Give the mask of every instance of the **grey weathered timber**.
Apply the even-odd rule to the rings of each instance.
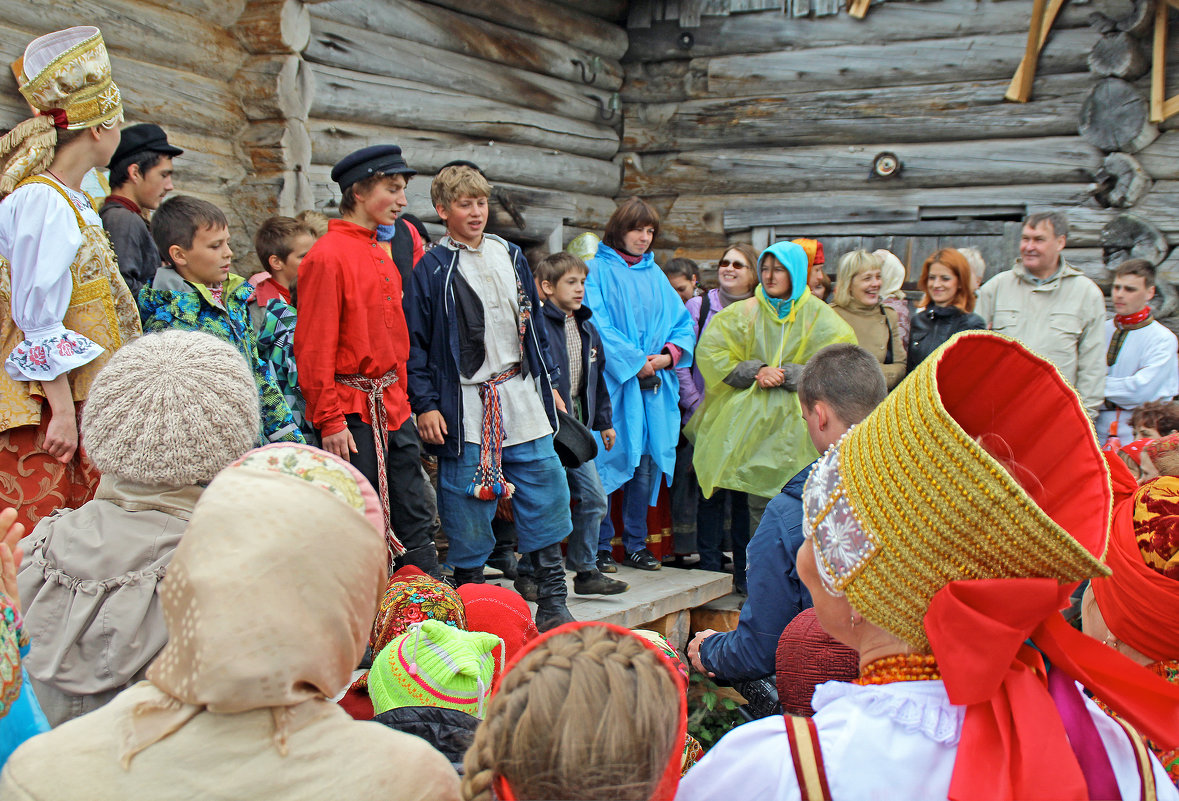
[[[894,2],[890,0],[873,8],[869,20],[858,20],[843,14],[809,20],[799,20],[775,11],[724,16],[704,16],[698,27],[692,29],[693,45],[687,48],[681,47],[680,36],[684,31],[676,22],[657,22],[644,29],[631,29],[627,59],[659,60],[774,52],[826,46],[879,43],[1003,33],[1027,34],[1032,4],[1017,4],[996,0],[942,0],[938,2]],[[1053,26],[1053,33],[1069,28],[1088,27],[1088,17],[1096,10],[1107,9],[1114,5],[1114,0],[1097,0],[1087,4],[1066,3]]]
[[[1108,264],[1116,265],[1130,258],[1143,258],[1155,265],[1160,264],[1169,252],[1170,248],[1166,235],[1150,221],[1137,214],[1126,213],[1117,215],[1102,230],[1102,244]]]
[[[246,7],[233,27],[233,33],[248,52],[258,54],[296,54],[302,52],[307,45],[311,30],[309,12],[302,0],[248,0]]]
[[[1107,3],[1104,7],[1092,12],[1090,21],[1091,25],[1104,33],[1118,31],[1140,35],[1146,33],[1151,27],[1155,6],[1154,0],[1116,0],[1116,2]]]
[[[617,59],[627,51],[627,33],[620,27],[588,14],[555,5],[544,0],[497,0],[493,3],[471,2],[467,0],[429,0],[432,4],[448,8],[470,16],[570,44],[574,47]]]
[[[612,22],[617,22],[623,19],[628,4],[626,0],[554,0],[558,5],[597,17]]]
[[[480,59],[345,25],[317,16],[314,20],[310,42],[303,55],[309,61],[362,73],[443,86],[447,89],[575,119],[601,123],[600,110],[609,103],[611,92],[503,65],[491,71]],[[617,113],[611,123],[620,127],[623,118]]]
[[[1170,131],[1162,134],[1153,142],[1135,154],[1138,161],[1150,176],[1155,179],[1167,179],[1174,180],[1179,179],[1179,131]]]
[[[428,132],[331,120],[312,119],[307,123],[315,162],[322,164],[335,163],[351,152],[369,145],[394,142],[401,146],[410,165],[424,173],[433,173],[450,161],[461,159],[477,163],[492,182],[501,181],[544,188],[613,197],[619,193],[621,171],[619,166],[610,161],[571,154],[556,150],[480,140],[454,133]]]
[[[618,149],[618,136],[610,127],[525,109],[489,99],[473,97],[446,87],[364,74],[318,64],[308,64],[309,70],[315,81],[311,117],[400,127],[410,121],[419,129],[427,131],[461,131],[471,136],[554,149],[600,158],[611,158]]]
[[[1150,177],[1134,157],[1126,153],[1114,152],[1107,156],[1096,176],[1098,188],[1095,198],[1103,205],[1118,208],[1128,208],[1133,206],[1150,190],[1152,183]]]
[[[233,87],[241,101],[245,117],[250,120],[305,120],[309,113],[313,91],[307,62],[294,55],[262,55],[248,58],[235,76]]]
[[[577,48],[567,43],[524,32],[485,20],[476,20],[456,11],[416,0],[384,0],[380,4],[364,0],[333,0],[312,7],[311,15],[325,17],[339,23],[478,58],[497,64],[502,64],[577,82],[588,79],[591,85],[612,91],[621,88],[623,71],[616,58]],[[583,70],[575,61],[581,61],[588,68]],[[598,62],[596,71],[590,67]]]
[[[185,13],[181,6],[168,3],[159,6],[135,0],[53,0],[49,2],[29,2],[25,0],[6,0],[1,3],[3,26],[21,30],[10,40],[4,31],[5,42],[23,50],[23,44],[48,31],[83,24],[100,27],[109,48],[114,52],[124,51],[143,62],[160,64],[227,81],[238,68],[243,54],[236,40],[219,22],[228,22],[222,18]]]
[[[246,0],[147,0],[144,4],[168,8],[179,11],[211,21],[227,25],[238,18],[246,7]]]
[[[1149,121],[1149,108],[1145,97],[1134,85],[1117,78],[1106,78],[1093,87],[1082,105],[1079,132],[1087,141],[1107,152],[1118,150],[1133,153],[1151,143],[1159,134],[1158,127]]]
[[[1115,31],[1101,37],[1088,55],[1088,66],[1096,75],[1115,77],[1132,81],[1145,74],[1150,65],[1143,46],[1139,39],[1133,35],[1125,32]]]
[[[1036,99],[1029,104],[1014,104],[1004,101],[1008,80],[905,86],[881,90],[824,91],[801,95],[778,95],[629,106],[622,148],[629,151],[675,151],[714,146],[718,141],[732,147],[848,143],[885,140],[904,141],[927,141],[1025,137],[1029,135],[1065,135],[1076,131],[1076,119],[1092,78],[1088,74],[1044,76],[1036,81]]]
[[[1074,183],[1090,180],[1101,164],[1102,153],[1076,136],[903,144],[895,143],[816,146],[789,148],[734,149],[721,147],[667,154],[623,154],[624,192],[637,194],[688,193],[744,194],[819,190],[835,186],[877,188],[989,185],[1037,183]],[[904,165],[900,177],[885,181],[871,175],[873,156],[884,151],[896,153]]]

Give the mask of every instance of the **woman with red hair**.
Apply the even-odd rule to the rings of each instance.
[[[949,338],[960,331],[986,328],[986,324],[981,317],[972,313],[975,297],[971,289],[972,273],[968,262],[956,248],[944,248],[925,259],[918,285],[925,295],[912,319],[907,370],[911,371]]]

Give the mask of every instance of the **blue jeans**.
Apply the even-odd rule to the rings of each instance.
[[[647,530],[647,520],[651,483],[658,470],[651,455],[643,455],[632,479],[622,486],[623,498],[623,531],[622,538],[625,551],[629,554],[646,547]],[[610,551],[612,547],[611,542],[615,533],[614,526],[608,509],[600,527],[598,547],[600,551]]]
[[[571,498],[576,504],[572,510],[573,531],[570,536],[566,557],[567,566],[578,573],[596,570],[596,559],[597,543],[602,523],[608,511],[607,497],[594,462],[590,461],[576,468],[566,468],[566,474]]]
[[[551,434],[536,440],[502,448],[502,467],[505,478],[515,486],[512,505],[521,553],[528,553],[562,541],[571,532],[570,497],[564,469],[553,448]],[[496,544],[491,525],[497,506],[496,501],[483,501],[468,495],[466,491],[474,476],[479,460],[479,446],[475,443],[463,443],[461,457],[439,457],[439,480],[438,509],[443,529],[449,541],[448,563],[457,568],[475,568],[484,565]]]
[[[718,488],[714,490],[713,495],[707,499],[700,493],[697,509],[697,544],[700,560],[698,566],[701,570],[722,571],[723,558],[722,547],[726,506],[726,498],[729,502],[734,569],[734,575],[741,577],[739,582],[743,585],[746,563],[746,550],[753,527],[750,523],[749,499],[746,493]]]

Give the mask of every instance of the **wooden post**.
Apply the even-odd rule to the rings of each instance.
[[[1050,0],[1045,14],[1045,0],[1034,0],[1025,54],[1012,80],[1005,97],[1009,100],[1023,103],[1030,99],[1038,57],[1053,23],[1065,0]]]
[[[1165,83],[1165,54],[1167,38],[1168,3],[1162,0],[1156,3],[1151,76],[1150,120],[1155,123],[1164,121]]]

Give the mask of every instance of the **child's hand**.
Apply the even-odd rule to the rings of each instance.
[[[344,427],[341,431],[331,435],[327,435],[322,438],[322,449],[339,457],[346,461],[350,461],[351,454],[356,453],[357,449],[354,439],[348,429]]]
[[[444,419],[440,411],[433,410],[422,413],[417,416],[417,425],[420,437],[427,444],[444,445],[447,427]]]
[[[17,573],[23,557],[18,543],[25,533],[24,525],[16,522],[17,512],[12,508],[6,508],[0,515],[0,590],[11,598],[16,608],[20,608],[19,592],[17,582]]]
[[[610,451],[614,445],[616,440],[616,432],[612,427],[601,432],[600,433],[606,451]]]
[[[553,395],[556,408],[561,412],[568,413],[566,405],[556,389],[553,389]]]

